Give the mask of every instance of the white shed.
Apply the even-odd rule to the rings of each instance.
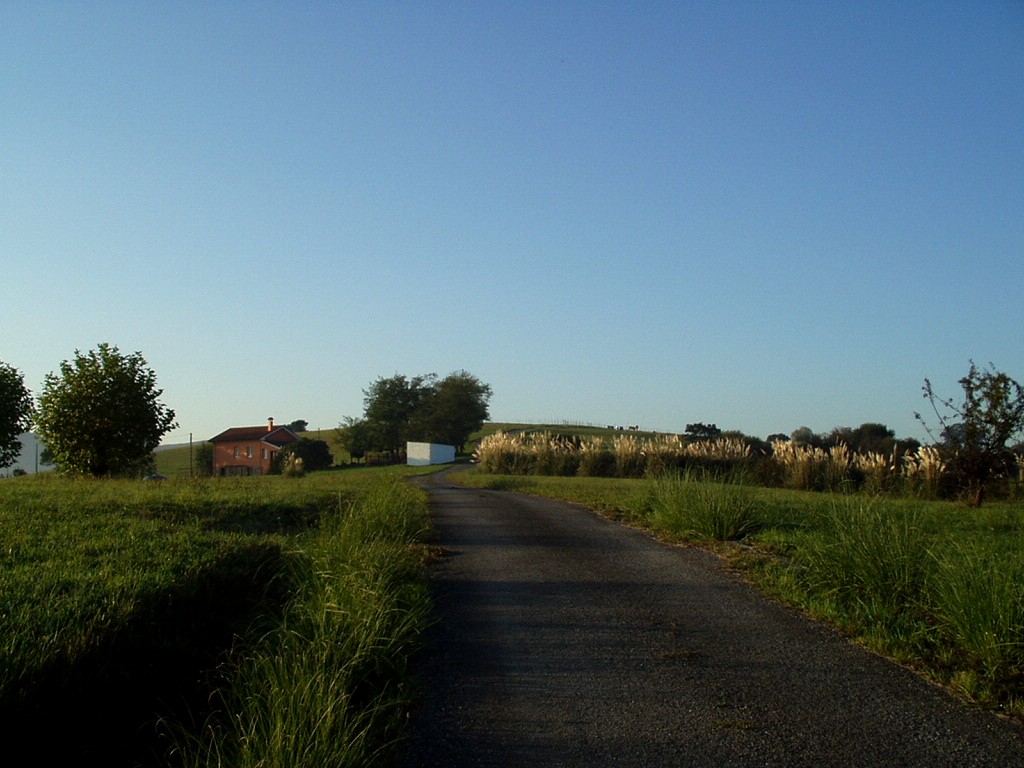
[[[407,442],[407,465],[414,466],[421,466],[452,463],[455,461],[455,447],[450,445],[416,442]]]

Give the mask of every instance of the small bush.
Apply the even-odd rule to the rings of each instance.
[[[410,681],[408,666],[427,618],[430,597],[420,575],[415,544],[427,528],[422,494],[394,479],[370,485],[352,504],[340,503],[336,514],[326,516],[317,535],[308,539],[292,559],[289,580],[295,592],[280,624],[258,639],[227,670],[229,684],[223,690],[222,711],[199,737],[184,737],[180,749],[184,766],[230,765],[238,767],[361,766],[386,764],[386,755],[404,724]]]

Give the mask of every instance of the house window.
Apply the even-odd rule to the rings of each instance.
[[[235,459],[239,458],[239,448],[238,446],[234,446],[233,451],[233,456]]]
[[[267,460],[268,456],[268,449],[263,447],[262,452],[262,458],[263,460]]]
[[[246,457],[251,459],[253,456],[253,451],[252,446],[247,446],[246,449]]]

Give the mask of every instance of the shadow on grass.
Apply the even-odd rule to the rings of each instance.
[[[284,555],[276,544],[261,543],[235,551],[214,566],[182,584],[173,592],[153,595],[136,609],[130,622],[108,637],[99,638],[91,651],[34,672],[0,706],[0,720],[4,725],[7,753],[31,755],[33,763],[43,765],[98,764],[139,768],[173,765],[166,723],[202,723],[209,712],[212,688],[217,684],[217,668],[237,637],[271,620],[279,613],[288,592],[283,579]]]

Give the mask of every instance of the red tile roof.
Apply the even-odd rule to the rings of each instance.
[[[277,427],[271,430],[265,425],[259,426],[230,428],[209,439],[209,442],[237,442],[262,441],[279,447],[300,440],[299,436],[286,427]]]

